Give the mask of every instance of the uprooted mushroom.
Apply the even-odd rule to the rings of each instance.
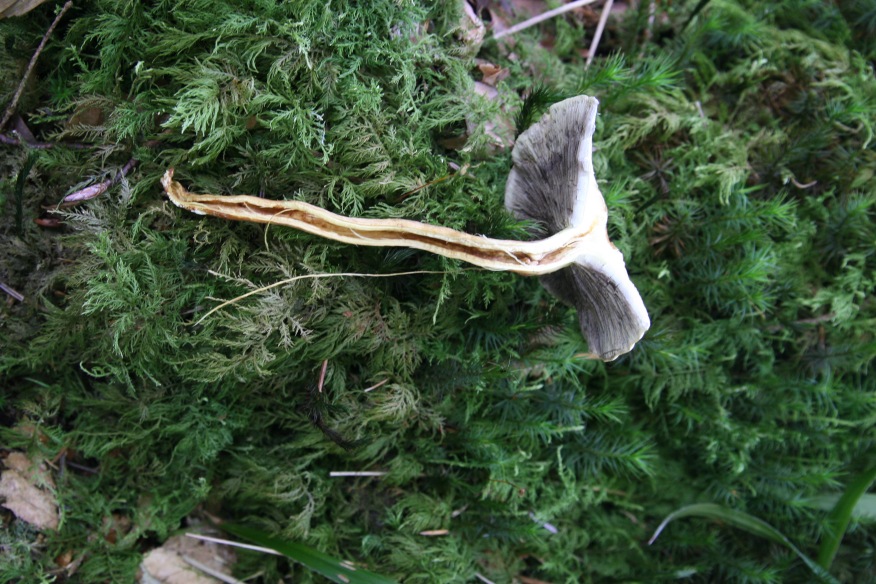
[[[270,200],[246,195],[228,196],[191,193],[173,179],[173,169],[169,169],[161,180],[167,195],[176,205],[196,213],[236,220],[283,225],[334,240],[355,245],[409,247],[464,261],[487,269],[539,276],[547,290],[576,309],[582,331],[593,354],[608,362],[630,351],[651,325],[642,299],[628,275],[621,252],[610,242],[606,230],[608,210],[597,185],[592,164],[592,144],[598,101],[590,96],[578,96],[553,105],[541,120],[522,133],[513,149],[513,166],[506,185],[505,207],[518,218],[532,221],[541,228],[544,238],[530,241],[498,240],[410,220],[349,218],[303,202]]]

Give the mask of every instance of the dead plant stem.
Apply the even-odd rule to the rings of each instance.
[[[589,68],[591,63],[594,58],[597,49],[613,4],[613,0],[607,0],[604,6],[590,47],[585,65],[585,69]]]
[[[576,0],[555,9],[542,13],[509,28],[503,31],[498,32],[492,37],[497,40],[516,33],[531,27],[539,23],[577,8],[596,2],[598,0]]]
[[[195,325],[199,324],[213,313],[229,305],[231,305],[250,296],[284,285],[305,279],[313,279],[335,277],[366,277],[381,278],[410,275],[425,274],[444,274],[444,271],[436,271],[421,270],[415,271],[382,274],[370,273],[337,273],[309,274],[301,275],[279,281],[266,286],[261,287],[227,301],[225,301],[213,308],[192,324]]]
[[[23,92],[27,82],[39,56],[57,25],[66,12],[72,7],[72,0],[68,0],[63,6],[46,32],[32,57],[11,101],[5,112],[0,125],[0,130],[4,127],[11,117]]]

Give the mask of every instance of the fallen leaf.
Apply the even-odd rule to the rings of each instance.
[[[13,118],[14,131],[17,133],[20,140],[28,144],[37,144],[37,140],[21,116],[17,115]]]
[[[42,444],[47,444],[49,441],[49,437],[38,428],[35,424],[25,418],[15,426],[14,430],[27,438],[36,438]]]
[[[72,114],[66,125],[67,129],[79,127],[95,128],[103,125],[105,118],[105,114],[103,108],[99,107],[86,105],[79,108]]]
[[[55,564],[60,568],[65,568],[70,565],[73,560],[73,550],[66,550],[66,551],[55,557]]]
[[[507,6],[512,14],[519,18],[524,19],[529,18],[535,15],[548,11],[551,7],[545,0],[507,0],[506,2],[498,4],[501,6]]]
[[[484,62],[477,65],[483,75],[482,82],[487,85],[494,87],[498,82],[503,80],[509,76],[510,72],[508,69],[497,66],[491,63]]]
[[[488,84],[479,81],[475,81],[474,86],[475,92],[481,95],[489,100],[494,100],[498,97],[499,93],[497,89]]]
[[[533,16],[549,9],[543,0],[504,0],[500,2],[491,3],[486,8],[489,14],[492,35],[502,33],[512,26]],[[513,46],[517,42],[513,36],[503,37],[503,42]]]
[[[40,529],[56,530],[59,523],[58,506],[53,492],[54,484],[44,465],[36,465],[29,460],[25,454],[18,452],[11,452],[4,460],[6,469],[0,478],[0,497],[5,498],[2,506],[13,512],[18,518]]]
[[[103,539],[112,544],[116,544],[119,538],[124,536],[130,531],[132,524],[131,519],[124,515],[118,513],[114,513],[110,516],[104,516],[102,523],[102,530],[105,534]]]
[[[111,180],[106,180],[99,183],[86,187],[66,196],[63,201],[66,203],[71,203],[80,202],[92,199],[106,192],[111,187]]]
[[[0,0],[0,19],[23,15],[37,7],[47,0]]]
[[[51,228],[58,228],[63,227],[64,223],[60,219],[52,218],[34,218],[34,223],[42,227]]]
[[[510,116],[504,115],[494,120],[483,121],[483,131],[490,139],[491,144],[490,149],[493,151],[501,151],[514,145],[514,127]],[[499,100],[500,94],[497,89],[485,83],[478,81],[474,81],[474,92],[491,101]],[[478,124],[470,118],[467,122],[467,130],[469,135],[473,134],[476,130]]]
[[[516,578],[523,584],[551,584],[549,582],[529,577],[521,575],[518,575]]]
[[[509,16],[500,8],[496,8],[491,4],[485,8],[489,16],[490,30],[493,36],[506,30],[514,23],[509,23]],[[513,45],[514,41],[513,37],[506,37]]]
[[[157,582],[161,584],[217,584],[221,581],[204,574],[186,562],[178,553],[162,548],[156,548],[149,552],[141,563],[141,574],[140,583]]]
[[[473,56],[478,53],[486,35],[486,28],[482,20],[480,19],[471,6],[466,0],[459,0],[462,5],[463,10],[463,14],[459,22],[459,27],[457,35],[463,46],[466,53]]]
[[[468,140],[468,134],[460,134],[457,135],[438,139],[438,143],[444,148],[451,150],[462,150],[465,146]]]
[[[226,546],[182,536],[172,536],[160,547],[152,550],[145,555],[140,565],[141,573],[139,580],[141,584],[151,583],[168,584],[220,584],[221,580],[217,579],[194,567],[193,564],[200,564],[218,573],[229,575],[235,558],[233,551]]]

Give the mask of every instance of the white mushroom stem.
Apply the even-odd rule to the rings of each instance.
[[[409,220],[352,218],[339,215],[313,205],[298,201],[280,201],[245,195],[227,196],[190,193],[178,182],[173,180],[173,169],[169,169],[162,178],[162,184],[171,201],[178,206],[198,214],[243,221],[285,226],[347,244],[384,247],[409,247],[464,261],[489,270],[506,271],[532,276],[555,272],[571,264],[600,241],[589,228],[570,227],[544,239],[533,241],[501,240],[466,233],[447,228]]]

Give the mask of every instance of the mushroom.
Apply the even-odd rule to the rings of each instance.
[[[581,329],[588,342],[591,354],[608,362],[631,350],[651,324],[641,298],[626,272],[622,253],[610,243],[606,232],[607,208],[596,183],[592,163],[592,141],[598,102],[594,97],[578,96],[553,105],[548,113],[519,137],[513,152],[514,166],[508,178],[504,204],[517,218],[532,220],[544,230],[546,237],[532,241],[498,240],[410,220],[349,218],[300,201],[279,201],[244,195],[228,196],[191,193],[173,179],[173,168],[167,170],[161,182],[171,201],[178,206],[203,215],[261,223],[283,225],[326,238],[355,245],[409,247],[460,260],[488,269],[540,277],[547,290],[577,310]]]
[[[610,242],[607,232],[607,207],[596,182],[592,161],[592,143],[598,104],[595,97],[579,96],[555,104],[541,120],[520,135],[512,153],[513,167],[506,184],[505,206],[515,217],[534,221],[548,234],[573,229],[587,231],[588,237],[577,245],[575,261],[558,271],[541,276],[541,281],[547,290],[577,311],[582,333],[587,339],[590,351],[603,360],[610,361],[630,351],[651,325],[642,299],[627,273],[622,253]]]

